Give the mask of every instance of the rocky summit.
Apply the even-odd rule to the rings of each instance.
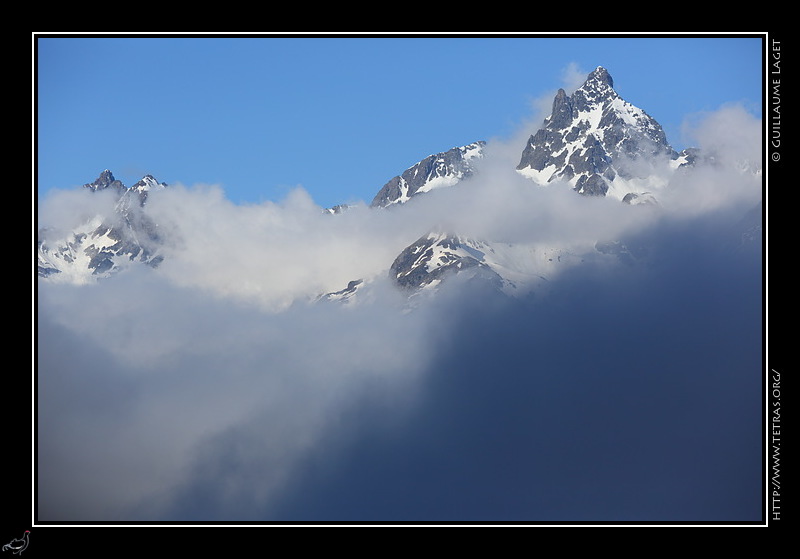
[[[461,147],[455,147],[445,152],[431,155],[407,169],[401,174],[388,181],[378,192],[371,203],[371,207],[387,207],[392,205],[405,203],[414,196],[424,193],[437,188],[451,186],[472,175],[474,162],[482,157],[482,151],[486,142],[480,141]]]
[[[39,230],[37,238],[37,273],[39,277],[79,284],[88,283],[102,277],[106,277],[132,264],[141,263],[155,267],[163,260],[159,250],[161,240],[157,226],[146,213],[145,204],[149,193],[166,187],[166,183],[160,183],[149,174],[128,189],[106,169],[92,182],[83,186],[92,192],[109,191],[117,198],[111,215],[95,215],[66,233],[45,229]]]
[[[599,196],[610,195],[622,199],[628,194],[637,192],[650,177],[652,163],[661,161],[677,168],[683,161],[668,143],[661,125],[644,111],[623,100],[614,90],[612,77],[604,67],[597,67],[587,78],[583,85],[570,95],[560,88],[553,102],[552,112],[538,131],[531,136],[521,155],[517,170],[538,183],[565,182],[581,194]]]
[[[498,289],[502,287],[503,279],[486,263],[484,252],[480,250],[480,245],[444,232],[426,234],[403,250],[394,261],[390,269],[390,274],[399,286],[407,290],[416,290],[421,288],[434,287],[445,279],[448,274],[468,273],[471,278],[479,278],[492,284]]]

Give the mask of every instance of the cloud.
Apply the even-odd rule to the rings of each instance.
[[[672,212],[686,214],[699,214],[733,206],[753,205],[762,199],[763,177],[762,144],[762,121],[746,111],[739,105],[725,105],[717,111],[695,115],[684,122],[684,132],[701,151],[701,156],[692,172],[680,172],[671,177],[669,186],[661,196]]]
[[[38,340],[40,520],[153,520],[170,514],[183,485],[205,480],[206,491],[214,494],[218,510],[204,510],[202,514],[246,514],[251,499],[263,507],[284,483],[297,459],[312,449],[319,449],[342,411],[373,383],[396,403],[412,388],[426,347],[419,342],[427,328],[416,318],[367,305],[345,312],[339,307],[323,305],[276,313],[207,296],[200,291],[171,285],[153,274],[123,273],[84,290],[62,285],[41,284],[39,292]],[[226,464],[236,469],[219,472]]]
[[[77,226],[82,225],[99,216],[112,215],[116,200],[114,192],[104,191],[94,192],[88,189],[82,189],[72,190],[53,189],[48,191],[45,196],[38,200],[37,214],[38,226],[47,228],[43,232],[46,238],[56,238],[72,230]]]
[[[342,289],[351,280],[373,275],[398,247],[391,230],[368,232],[375,219],[362,207],[354,208],[344,216],[325,215],[302,188],[293,189],[283,201],[249,205],[236,205],[229,201],[220,189],[213,187],[186,188],[179,185],[151,196],[150,209],[170,243],[160,272],[179,285],[204,289],[214,294],[236,297],[276,310],[284,309],[297,299]]]
[[[727,236],[721,223],[711,227],[703,220],[685,227],[658,227],[648,235],[663,258],[655,268],[602,270],[584,267],[563,274],[550,297],[503,302],[463,298],[446,323],[449,332],[429,362],[422,382],[419,410],[401,427],[383,425],[379,411],[358,425],[347,462],[326,468],[304,460],[302,478],[271,518],[302,520],[472,521],[523,522],[552,521],[757,521],[761,514],[761,367],[760,278],[758,267],[731,252],[720,253],[718,246]]]
[[[762,165],[762,141],[761,134],[763,129],[762,120],[746,110],[741,104],[732,103],[724,105],[715,111],[693,114],[683,122],[681,131],[688,143],[698,146],[719,159],[724,164],[735,165],[745,163],[758,168]]]
[[[569,96],[584,83],[591,70],[589,71],[581,69],[576,62],[571,62],[563,69],[561,78],[563,83],[562,87]]]

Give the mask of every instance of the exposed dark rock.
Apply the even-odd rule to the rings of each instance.
[[[569,182],[576,191],[584,195],[605,196],[615,178],[631,178],[635,176],[632,163],[642,158],[664,157],[672,160],[678,156],[670,146],[660,125],[646,113],[622,100],[613,88],[613,80],[605,68],[599,67],[587,77],[583,85],[570,96],[561,88],[554,98],[552,113],[544,122],[542,128],[531,136],[521,155],[517,170],[548,171],[546,175],[539,175],[538,180],[547,182],[557,180]]]
[[[456,182],[472,175],[473,171],[473,160],[480,157],[485,142],[481,141],[466,146],[453,148],[447,151],[429,156],[386,183],[375,196],[370,205],[372,207],[384,207],[403,202],[414,196],[426,191],[426,187],[433,181],[437,179]]]
[[[41,231],[37,240],[38,263],[37,272],[40,277],[47,277],[59,272],[59,265],[72,265],[81,253],[88,258],[86,274],[101,276],[110,274],[123,262],[137,261],[152,266],[158,265],[163,258],[159,253],[161,239],[157,225],[147,214],[144,208],[148,194],[154,190],[166,187],[166,183],[158,183],[151,175],[147,175],[129,189],[108,170],[104,170],[95,181],[83,186],[95,192],[111,189],[118,195],[114,213],[104,217],[103,221],[93,229],[73,234],[65,240],[48,240],[48,232]]]

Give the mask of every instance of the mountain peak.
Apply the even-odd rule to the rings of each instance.
[[[135,184],[130,189],[142,192],[143,191],[147,191],[157,189],[161,189],[167,186],[166,183],[159,183],[151,174],[147,174]]]
[[[614,85],[613,80],[607,69],[599,65],[596,69],[589,74],[586,81],[584,85],[591,83],[597,83],[606,85],[612,89]]]
[[[474,161],[482,157],[485,141],[479,141],[465,146],[455,147],[445,152],[434,154],[429,156],[406,170],[386,183],[373,199],[370,207],[386,207],[396,204],[404,203],[414,196],[438,188],[451,186],[472,174]]]
[[[554,100],[552,115],[545,120],[543,128],[531,136],[517,168],[522,174],[541,184],[557,181],[568,183],[579,193],[587,195],[613,196],[622,200],[629,193],[642,187],[640,173],[648,173],[643,167],[635,165],[633,161],[650,160],[655,156],[673,159],[677,156],[668,143],[660,125],[646,113],[622,99],[613,88],[613,79],[606,68],[598,66],[571,96],[559,89]]]
[[[95,192],[111,188],[117,197],[113,212],[95,216],[73,230],[64,238],[54,238],[40,237],[37,242],[38,275],[43,278],[62,276],[64,281],[76,283],[91,283],[95,278],[106,277],[136,261],[156,268],[163,258],[159,253],[159,233],[157,224],[145,214],[143,207],[149,191],[166,187],[166,183],[158,183],[152,175],[147,175],[129,189],[119,180],[115,178],[110,170],[106,169],[94,181],[83,186]]]
[[[119,191],[126,189],[120,180],[115,179],[111,171],[106,169],[91,183],[83,184],[84,187],[94,191],[104,190],[110,187],[114,187]]]
[[[614,89],[614,82],[608,71],[603,66],[598,66],[595,70],[590,73],[587,78],[579,89],[575,91],[571,98],[574,105],[579,111],[586,110],[590,110],[592,105],[605,104],[619,98],[619,96]]]

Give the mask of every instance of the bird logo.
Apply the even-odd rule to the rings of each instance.
[[[14,539],[8,543],[3,546],[3,551],[12,551],[13,554],[20,554],[28,547],[30,530],[25,530],[23,537],[19,539]]]

